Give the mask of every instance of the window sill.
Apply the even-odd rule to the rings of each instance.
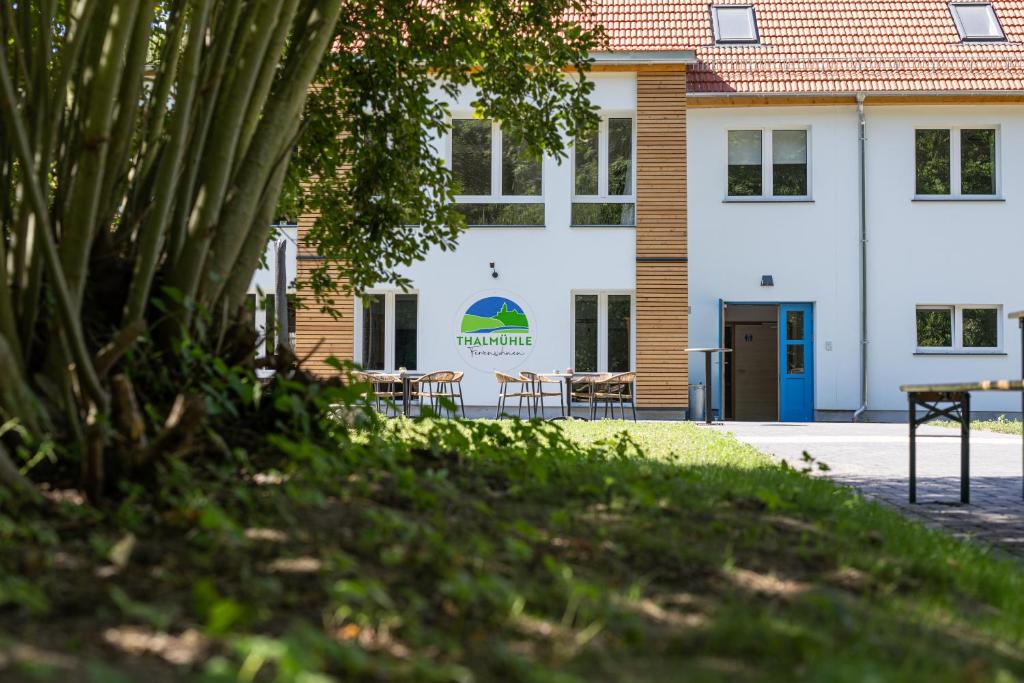
[[[916,195],[910,200],[913,202],[1006,202],[1005,198],[1000,195],[973,195],[962,196],[940,195]]]
[[[635,229],[637,225],[633,224],[626,225],[606,224],[570,224],[570,228],[586,228],[609,229],[614,229],[618,228],[627,229]]]
[[[975,356],[990,357],[1004,357],[1009,355],[1003,351],[966,351],[942,350],[940,351],[918,351],[914,352],[913,356],[962,356],[971,357]]]
[[[542,230],[548,226],[546,225],[467,225],[465,229],[476,230],[499,230],[505,227],[510,227],[519,230],[525,229],[528,230]]]
[[[768,197],[760,196],[758,197],[727,197],[722,200],[722,203],[735,203],[739,204],[754,203],[815,203],[812,197]]]

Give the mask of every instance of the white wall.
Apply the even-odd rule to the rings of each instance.
[[[1018,105],[976,106],[867,106],[867,131],[869,410],[902,412],[907,406],[900,384],[1020,377],[1020,331],[1005,315],[1024,308],[1024,272],[1018,263],[1024,250],[1024,219],[1018,206],[1024,186],[1024,159],[1012,150],[1024,148],[1024,109]],[[854,105],[810,107],[692,108],[688,111],[690,326],[691,346],[718,345],[718,300],[741,302],[813,302],[815,306],[815,407],[819,410],[855,410],[859,404],[859,314],[857,117]],[[724,203],[726,170],[726,130],[734,129],[810,125],[811,203]],[[1005,201],[914,201],[914,127],[1000,126],[998,166]],[[915,306],[921,304],[999,304],[1003,347],[998,355],[916,355]],[[974,410],[1019,411],[1020,394],[976,393],[972,404]],[[704,380],[702,359],[691,356],[691,382]],[[760,288],[760,276],[773,274],[775,287]],[[717,398],[718,363],[713,374]]]
[[[573,366],[571,342],[571,307],[573,290],[594,289],[633,290],[635,281],[635,232],[633,228],[570,228],[570,216],[572,187],[571,164],[567,159],[560,165],[551,157],[543,161],[543,186],[546,225],[542,228],[469,228],[460,238],[458,247],[453,253],[432,249],[425,260],[400,271],[410,278],[418,295],[418,371],[453,369],[466,371],[463,388],[467,405],[495,405],[498,390],[493,372],[469,367],[454,343],[463,305],[471,296],[495,289],[516,295],[532,313],[530,324],[534,344],[532,353],[519,369],[546,372]],[[635,111],[635,78],[633,74],[594,74],[595,89],[592,99],[599,108],[621,111]],[[453,113],[469,113],[473,95],[466,92],[452,106]],[[361,358],[361,309],[356,305],[356,359]],[[499,279],[491,278],[491,261],[499,273]]]
[[[1024,109],[1020,105],[970,106],[867,106],[868,141],[869,321],[869,407],[878,410],[904,410],[906,397],[898,391],[899,384],[1020,377],[1020,332],[1015,322],[1006,320],[1007,312],[1024,309],[1024,269],[1020,266],[1024,247],[1024,215],[1021,210],[1024,193],[1024,158],[1017,152],[1024,148]],[[996,160],[1005,202],[952,201],[914,201],[914,127],[999,126],[999,155]],[[919,304],[1000,304],[1004,355],[916,355],[915,306]],[[977,392],[971,397],[973,410],[1020,411],[1020,395]]]
[[[855,107],[690,108],[688,112],[688,206],[690,321],[689,344],[694,347],[719,345],[719,299],[734,302],[814,302],[815,409],[822,410],[856,409],[858,402],[859,329],[858,290],[857,120]],[[727,130],[809,126],[810,201],[726,202]],[[703,358],[693,354],[690,359],[690,382],[705,382]],[[715,406],[719,405],[718,360],[713,367]],[[762,275],[773,275],[774,287],[760,287]]]

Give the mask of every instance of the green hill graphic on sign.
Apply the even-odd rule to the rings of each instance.
[[[497,332],[508,334],[529,334],[529,321],[522,308],[511,300],[503,297],[487,297],[479,300],[469,307],[462,319],[461,328],[461,333],[486,334]]]

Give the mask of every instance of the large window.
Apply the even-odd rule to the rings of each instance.
[[[630,371],[632,364],[632,295],[628,293],[610,292],[581,292],[573,295],[573,345],[574,371],[583,373],[606,372],[618,373]]]
[[[361,300],[362,305],[358,308],[360,330],[358,355],[361,366],[367,370],[395,371],[404,368],[410,370],[417,368],[418,296],[413,293],[387,292],[365,294]]]
[[[452,120],[450,159],[456,188],[458,208],[470,226],[544,226],[544,212],[541,159],[529,153],[525,145],[513,135],[504,133],[495,121],[463,118]]]
[[[918,352],[992,352],[1001,348],[1000,316],[1000,307],[995,305],[923,305],[916,308],[916,331]]]
[[[993,197],[999,194],[997,167],[997,128],[923,128],[915,130],[915,195],[922,198]]]
[[[735,200],[772,198],[791,199],[804,199],[809,197],[808,129],[760,129],[728,131],[728,148],[727,197]]]
[[[574,151],[574,186],[571,223],[577,226],[635,226],[635,174],[634,163],[635,133],[633,116],[603,115],[598,128],[587,136],[576,140]]]

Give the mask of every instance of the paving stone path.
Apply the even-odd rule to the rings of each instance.
[[[984,543],[1024,560],[1024,500],[1022,496],[1022,460],[1021,437],[981,431],[971,431],[971,505],[960,505],[959,500],[960,444],[959,430],[939,427],[920,427],[918,433],[918,504],[910,505],[908,501],[908,426],[899,424],[849,423],[729,423],[714,428],[733,433],[739,440],[799,467],[803,450],[832,469],[824,475],[839,483],[855,486],[863,493],[931,526],[945,529],[956,535]]]

